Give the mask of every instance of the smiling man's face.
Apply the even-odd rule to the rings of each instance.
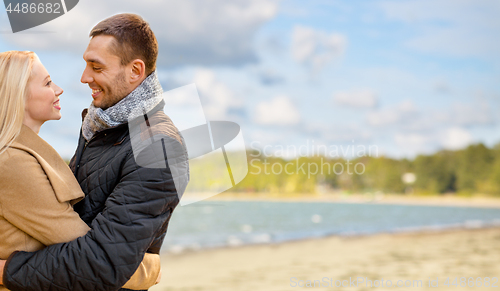
[[[86,67],[81,78],[81,83],[87,83],[92,90],[93,105],[104,110],[114,105],[126,96],[132,91],[131,84],[126,81],[127,76],[126,71],[128,66],[122,66],[120,57],[112,53],[111,47],[114,37],[107,35],[99,35],[92,38],[86,50],[82,56],[86,62]]]

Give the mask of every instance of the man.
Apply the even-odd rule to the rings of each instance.
[[[156,74],[157,41],[149,26],[141,17],[131,14],[119,14],[104,20],[95,26],[90,33],[91,40],[83,56],[87,64],[80,80],[91,88],[93,101],[84,117],[78,148],[69,165],[87,197],[73,207],[92,229],[84,236],[68,243],[53,245],[36,252],[16,252],[6,261],[3,273],[3,285],[12,290],[117,290],[132,276],[146,252],[158,254],[166,233],[169,220],[186,186],[188,178],[187,155],[184,140],[170,120],[163,112],[162,90]]]

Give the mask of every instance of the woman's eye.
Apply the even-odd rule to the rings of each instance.
[[[53,81],[48,81],[46,85],[46,86],[50,86],[52,82]]]

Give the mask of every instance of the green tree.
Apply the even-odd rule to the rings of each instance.
[[[457,180],[457,191],[469,193],[473,193],[477,190],[480,183],[489,178],[494,161],[494,155],[492,150],[481,144],[472,145],[468,146],[465,150],[458,152],[456,176]]]

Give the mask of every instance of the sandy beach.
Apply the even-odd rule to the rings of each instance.
[[[163,290],[228,290],[238,291],[251,290],[294,290],[306,288],[310,279],[310,289],[387,290],[484,290],[500,288],[500,281],[492,277],[500,278],[500,228],[472,229],[399,234],[383,234],[360,237],[331,237],[298,241],[272,245],[245,246],[236,248],[210,250],[180,254],[165,254],[162,258],[163,273],[162,282],[150,290],[156,291]],[[495,284],[497,288],[485,287],[485,283],[491,286]],[[452,286],[456,277],[458,286]],[[471,287],[461,287],[467,282]],[[408,287],[396,288],[398,284]]]

